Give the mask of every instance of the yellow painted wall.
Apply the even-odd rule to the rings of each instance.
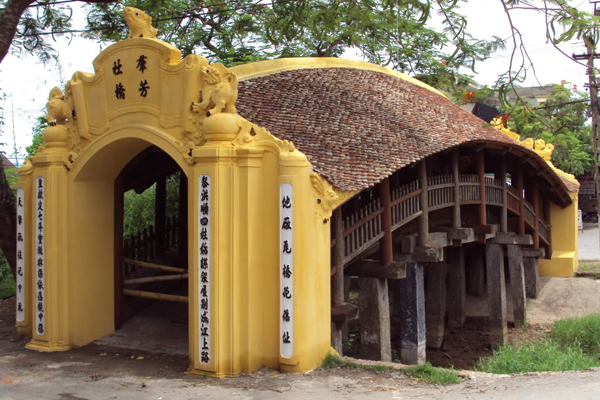
[[[563,208],[551,202],[550,204],[552,245],[553,250],[551,259],[539,259],[539,272],[541,276],[572,277],[578,264],[578,229],[577,225],[578,215],[578,192],[569,192],[573,201],[569,206]]]
[[[32,180],[41,175],[46,179],[46,263],[45,267],[46,331],[39,336],[32,328],[35,293],[28,287],[28,320],[20,324],[20,332],[33,335],[28,348],[45,351],[56,351],[84,345],[114,331],[114,183],[121,170],[140,152],[152,145],[162,149],[176,161],[188,178],[189,308],[190,372],[224,377],[254,371],[265,366],[288,372],[305,372],[318,366],[330,349],[329,218],[334,200],[318,202],[328,184],[311,172],[312,166],[293,144],[274,138],[269,132],[234,114],[224,112],[206,117],[188,105],[199,100],[203,84],[201,72],[209,63],[200,56],[190,56],[181,62],[177,50],[155,39],[130,39],[109,47],[94,60],[95,74],[76,73],[64,93],[54,90],[49,102],[49,113],[57,120],[44,134],[45,148],[20,171],[19,186],[26,191],[27,206],[32,216],[35,208]],[[280,263],[279,190],[283,182],[292,184],[294,189],[294,318],[294,356],[288,359],[280,355]],[[198,263],[199,233],[199,179],[205,173],[212,178],[211,219],[211,363],[203,364],[200,359]],[[141,76],[149,81],[152,95],[139,96],[136,90]],[[148,57],[148,69],[142,76],[133,62],[142,53]],[[34,221],[30,218],[27,229],[30,251],[34,251]],[[125,99],[117,99],[113,89],[118,83],[128,89]],[[31,288],[35,284],[33,260],[29,258],[27,265]],[[123,65],[123,74],[110,73],[117,58]],[[72,118],[70,110],[75,110],[77,118]]]

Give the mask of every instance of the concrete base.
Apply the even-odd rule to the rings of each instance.
[[[465,316],[466,292],[466,278],[465,271],[464,248],[462,247],[447,247],[447,252],[449,263],[448,267],[449,271],[448,278],[449,282],[447,300],[448,325],[452,327],[460,327],[464,324]]]
[[[426,359],[425,343],[426,339],[425,334],[425,307],[424,284],[423,265],[412,262],[407,263],[407,274],[405,279],[400,280],[401,284],[401,353],[400,355],[402,363],[410,365],[421,364],[425,363]]]
[[[437,349],[441,347],[444,339],[444,332],[446,305],[446,263],[434,263],[426,266],[426,278],[427,282],[426,289],[425,305],[426,313],[426,344],[428,348]]]
[[[488,303],[488,324],[490,335],[490,343],[493,348],[506,343],[507,335],[506,304],[506,296],[504,266],[504,257],[502,245],[496,244],[486,244],[486,265],[487,281]]]
[[[386,361],[391,361],[392,357],[390,331],[390,320],[388,290],[387,280],[376,278],[359,278],[359,297],[360,335],[361,339],[360,358],[366,359]]]

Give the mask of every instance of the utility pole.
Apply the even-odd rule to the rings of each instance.
[[[593,34],[584,38],[584,43],[587,49],[587,54],[573,54],[573,59],[578,60],[587,60],[587,73],[589,77],[589,84],[590,98],[590,104],[592,116],[592,133],[594,153],[594,170],[593,179],[595,188],[596,202],[600,201],[600,163],[599,159],[600,153],[599,123],[598,92],[598,83],[596,79],[596,74],[594,64],[595,59],[600,58],[600,54],[596,54],[596,43],[594,39],[596,32]],[[594,8],[594,16],[600,16],[600,10],[597,4],[600,0],[589,0]],[[596,31],[598,28],[594,28]]]

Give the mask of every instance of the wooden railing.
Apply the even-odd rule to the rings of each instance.
[[[132,235],[128,238],[124,238],[123,249],[123,257],[129,259],[146,262],[155,258],[157,249],[159,246],[159,239],[156,233],[153,225],[148,225],[147,227],[137,232],[137,234]],[[176,246],[178,241],[178,226],[177,215],[171,217],[167,217],[165,227],[164,242],[162,247],[167,250]],[[126,264],[122,270],[125,275],[131,273],[136,267],[132,265]]]
[[[381,218],[383,211],[380,204],[380,200],[376,198],[372,200],[364,206],[358,209],[355,213],[351,214],[344,219],[345,258],[350,259],[356,254],[361,253],[382,238],[384,234],[382,229]]]
[[[374,198],[356,211],[344,217],[345,263],[358,256],[382,238],[384,234],[381,221],[383,210],[379,198]],[[391,188],[390,195],[391,221],[392,231],[401,227],[422,214],[420,193],[422,192],[418,179],[409,183]],[[449,174],[428,177],[427,197],[429,210],[432,211],[455,205],[453,176]],[[475,174],[459,174],[459,192],[461,205],[480,204],[480,191],[479,176]],[[485,176],[485,188],[486,204],[497,206],[502,206],[504,201],[503,194],[503,184],[501,180]],[[515,187],[507,184],[507,208],[518,215],[520,207],[520,197]],[[535,215],[532,205],[524,199],[524,218],[529,227],[534,228]],[[538,229],[541,238],[544,243],[549,244],[550,228],[540,217]]]

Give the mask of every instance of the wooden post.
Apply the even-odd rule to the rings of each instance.
[[[537,181],[534,180],[532,187],[533,193],[533,200],[532,198],[533,203],[534,221],[533,246],[535,249],[539,249],[539,217],[540,213],[539,200],[539,189]]]
[[[481,149],[477,154],[477,168],[479,179],[479,193],[480,197],[479,220],[479,225],[486,225],[487,221],[486,216],[486,199],[485,172],[484,149]]]
[[[381,224],[384,236],[380,241],[380,257],[382,265],[386,266],[393,261],[393,253],[391,221],[390,188],[389,178],[385,178],[378,186],[381,205],[383,212],[381,215]]]
[[[502,156],[500,167],[499,176],[500,174],[500,179],[502,183],[502,205],[500,223],[500,228],[501,232],[508,232],[508,207],[507,203],[508,199],[507,186],[507,176],[506,159]]]
[[[345,245],[343,233],[344,229],[342,214],[342,208],[340,206],[332,212],[331,225],[336,243],[333,250],[332,262],[336,272],[331,279],[331,306],[334,307],[344,304],[344,261]],[[343,330],[341,325],[332,321],[331,328],[331,346],[341,355],[343,355],[343,348],[342,344]]]
[[[545,257],[549,259],[552,257],[552,238],[551,215],[551,210],[550,212],[551,204],[548,196],[544,196],[544,214],[543,212],[545,222],[548,227],[548,238],[547,236],[548,245],[545,253]]]
[[[454,204],[453,211],[452,224],[453,228],[460,228],[462,225],[461,220],[460,197],[460,190],[459,167],[459,149],[457,146],[452,153],[452,162],[453,178],[454,186],[453,190],[454,194]]]
[[[155,210],[155,235],[156,233],[155,247],[157,255],[161,255],[164,254],[165,248],[165,242],[166,206],[166,176],[162,176],[157,180],[156,185]]]
[[[517,193],[519,200],[519,206],[518,229],[518,234],[522,235],[525,234],[525,227],[524,204],[524,181],[523,166],[520,160],[516,164],[516,183]]]
[[[429,211],[428,202],[428,192],[427,171],[426,160],[424,159],[419,162],[418,168],[419,180],[421,190],[420,199],[422,214],[419,218],[418,223],[418,244],[421,246],[429,246],[429,228],[428,209]]]
[[[179,200],[178,233],[178,245],[179,257],[181,261],[187,268],[188,242],[188,220],[187,216],[188,210],[188,193],[187,176],[181,170],[180,175]]]
[[[122,290],[123,270],[123,232],[124,204],[123,179],[120,175],[115,181],[114,190],[114,318],[115,330],[120,329],[123,323],[123,315],[122,302],[123,294]]]

